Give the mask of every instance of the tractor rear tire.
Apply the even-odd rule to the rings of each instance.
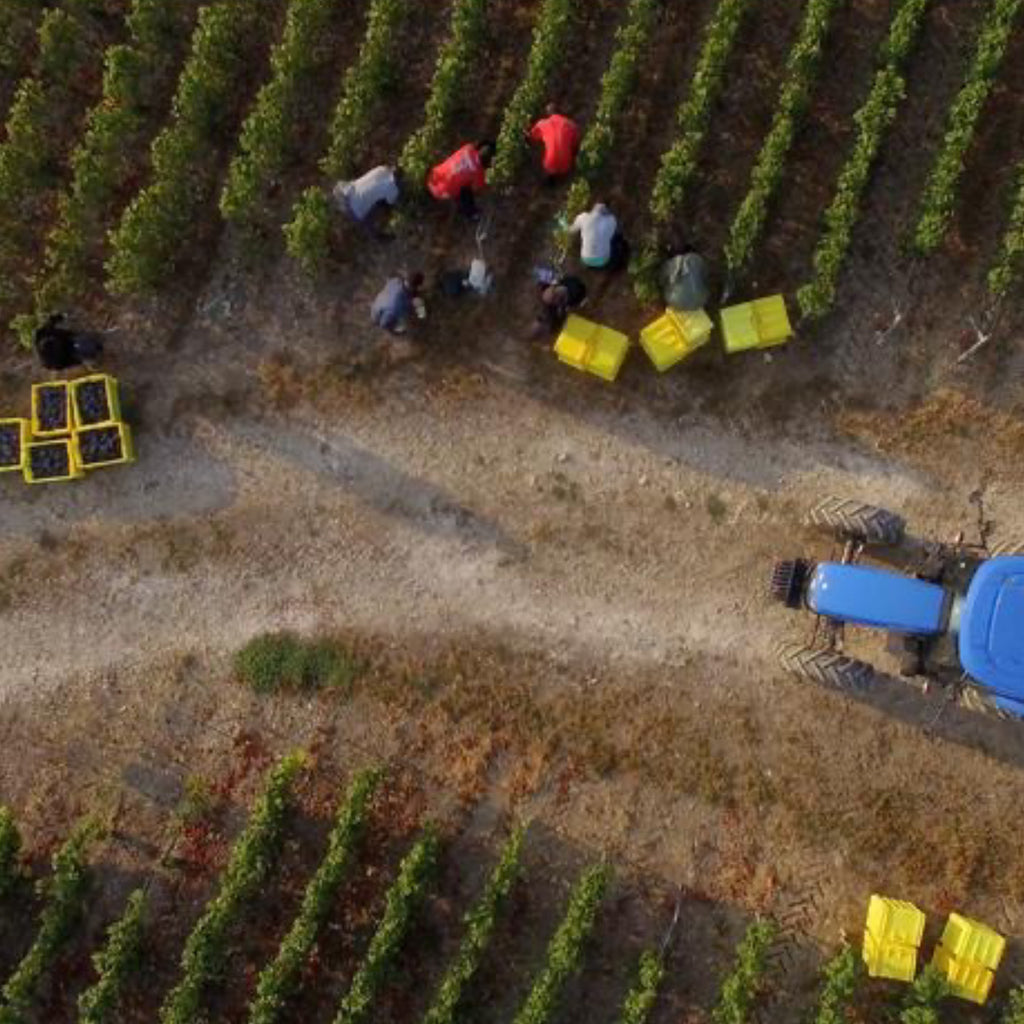
[[[1000,718],[1004,720],[1012,720],[1014,717],[998,705],[989,693],[978,687],[969,684],[961,687],[957,695],[957,703],[962,707],[968,710]]]
[[[826,648],[813,648],[795,644],[783,644],[778,650],[779,662],[789,673],[805,680],[846,692],[863,692],[869,689],[876,676],[875,669],[868,663],[850,658]]]
[[[853,500],[830,496],[821,501],[810,510],[808,517],[810,524],[834,535],[837,539],[859,541],[870,544],[893,546],[900,544],[906,533],[906,523],[902,517],[888,510]]]

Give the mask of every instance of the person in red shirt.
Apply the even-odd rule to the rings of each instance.
[[[433,197],[442,201],[456,201],[462,214],[472,220],[478,219],[479,213],[474,195],[486,187],[486,171],[493,159],[495,145],[489,142],[480,142],[475,144],[466,144],[441,163],[433,168],[428,176],[427,187]]]
[[[553,183],[571,172],[574,165],[580,142],[580,132],[575,122],[559,113],[553,103],[546,108],[546,117],[535,124],[529,132],[529,140],[542,143],[544,151],[543,166],[547,183]]]

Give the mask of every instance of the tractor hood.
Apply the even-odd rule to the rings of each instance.
[[[968,590],[960,620],[959,653],[962,667],[975,681],[1014,703],[1024,703],[1024,556],[993,558],[983,563],[974,576]]]
[[[948,604],[946,591],[940,586],[872,567],[837,563],[821,563],[815,569],[807,590],[807,606],[819,615],[850,624],[885,629],[898,633],[922,636],[938,635],[944,631]]]

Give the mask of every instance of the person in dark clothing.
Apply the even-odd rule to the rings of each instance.
[[[64,314],[58,313],[49,316],[46,321],[35,331],[34,346],[43,368],[52,371],[61,371],[95,361],[99,358],[103,350],[102,340],[95,334],[74,331],[62,325],[66,319]]]
[[[587,291],[585,284],[578,278],[567,274],[551,284],[541,286],[540,295],[541,308],[535,321],[531,337],[539,338],[547,334],[555,334],[562,329],[571,311],[580,307],[586,301]]]

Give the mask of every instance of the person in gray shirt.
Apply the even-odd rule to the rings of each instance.
[[[371,170],[353,181],[339,182],[334,186],[332,193],[337,208],[361,224],[367,221],[374,209],[383,204],[392,207],[397,203],[400,196],[400,187],[399,172],[396,168],[382,165]]]
[[[420,318],[426,317],[425,306],[420,295],[424,279],[423,274],[418,272],[408,276],[395,276],[388,280],[373,302],[371,309],[371,319],[374,324],[394,334],[402,334],[407,331],[410,318],[414,311]]]

